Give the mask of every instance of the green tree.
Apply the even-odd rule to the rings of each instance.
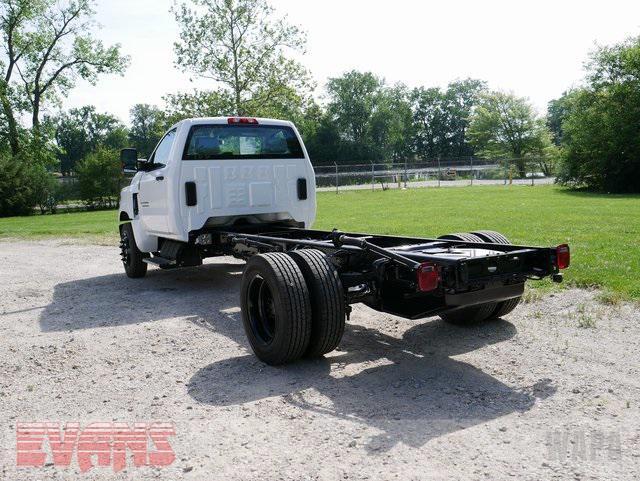
[[[487,91],[487,83],[481,80],[468,78],[463,80],[458,80],[449,84],[444,95],[448,119],[447,123],[449,152],[447,156],[456,157],[469,156],[474,154],[473,148],[468,141],[467,137],[467,133],[470,123],[471,116],[479,102],[482,94]]]
[[[129,141],[132,147],[135,147],[142,156],[147,159],[168,128],[170,123],[165,112],[155,106],[147,104],[136,104],[131,108],[130,113],[131,126],[129,132]]]
[[[15,111],[29,111],[34,132],[39,133],[43,105],[61,98],[71,90],[79,78],[94,84],[102,73],[123,73],[129,60],[121,55],[119,45],[107,47],[92,34],[95,26],[92,0],[0,0],[0,23],[5,53],[1,64],[4,78],[0,84],[0,97],[5,118],[9,121],[9,136],[13,154],[18,152],[19,140]]]
[[[438,88],[417,88],[412,91],[411,96],[414,132],[413,143],[416,154],[423,159],[469,156],[473,154],[473,148],[468,141],[467,136],[471,114],[478,103],[482,92],[487,88],[485,82],[473,79],[466,79],[450,83],[445,92]]]
[[[94,153],[89,154],[86,158],[79,163],[77,167],[77,187],[81,198],[88,206],[95,207],[113,207],[117,201],[117,197],[120,189],[123,178],[118,154],[114,151],[101,148]]]
[[[22,159],[7,152],[0,151],[0,217],[19,215],[27,215],[32,212],[32,208],[35,204],[35,197],[30,180],[31,176],[30,165]]]
[[[377,106],[378,98],[384,86],[384,81],[370,72],[360,72],[353,70],[340,77],[328,79],[327,90],[329,100],[327,111],[332,118],[345,140],[367,151],[368,127]]]
[[[374,160],[397,161],[406,161],[412,154],[411,144],[409,140],[412,136],[412,112],[407,88],[400,84],[395,86],[382,89],[376,100],[376,107],[370,121],[369,131],[374,153]]]
[[[391,87],[386,85],[384,80],[369,72],[350,71],[339,77],[329,79],[326,87],[328,100],[325,113],[320,112],[317,106],[309,108],[306,112],[307,123],[305,141],[310,143],[310,152],[320,161],[354,162],[371,161],[393,161],[406,160],[411,154],[410,138],[411,134],[411,106],[409,102],[407,88],[400,84]],[[313,119],[315,126],[309,121]]]
[[[58,190],[51,181],[53,178],[48,169],[55,164],[55,152],[51,144],[43,141],[41,137],[34,137],[27,134],[21,134],[21,141],[24,146],[17,155],[13,155],[9,149],[0,147],[0,217],[15,215],[28,215],[33,213],[33,207],[40,204],[44,197],[45,192],[52,194]]]
[[[303,118],[301,132],[308,152],[312,162],[316,163],[335,162],[342,159],[342,153],[341,151],[343,143],[338,129],[332,118],[322,109],[318,106],[307,110]]]
[[[552,100],[548,103],[546,123],[549,130],[551,132],[553,141],[556,146],[560,146],[563,142],[563,129],[562,125],[568,113],[568,106],[572,92],[564,92],[560,98]]]
[[[442,156],[447,156],[448,150],[445,139],[446,125],[445,113],[443,109],[444,96],[439,88],[428,88],[420,87],[413,90],[411,96],[413,116],[414,135],[413,138],[414,149],[418,156],[424,160],[431,159]]]
[[[521,98],[509,93],[501,92],[490,92],[483,95],[480,103],[473,114],[469,130],[469,135],[473,144],[480,153],[491,158],[506,158],[514,161],[519,177],[525,177],[528,157],[543,157],[549,151],[551,139],[543,119],[537,117],[533,108],[526,98]]]
[[[75,168],[76,163],[85,158],[88,154],[96,151],[100,148],[105,148],[111,150],[117,150],[123,148],[127,145],[128,130],[119,120],[110,114],[97,112],[94,106],[84,106],[84,107],[72,109],[68,112],[62,114],[55,119],[56,128],[55,133],[56,142],[60,148],[59,158],[61,173],[70,174]]]
[[[563,137],[563,152],[560,179],[564,184],[576,185],[609,192],[640,192],[640,105],[640,36],[612,46],[600,48],[593,52],[587,67],[586,86],[573,92],[566,101],[567,113],[562,123]]]
[[[41,214],[45,214],[47,212],[56,213],[58,203],[63,200],[63,189],[61,183],[45,168],[41,164],[35,163],[29,166],[31,173],[29,180],[33,195],[33,201],[40,210]]]
[[[167,94],[163,99],[166,105],[166,115],[171,124],[187,118],[198,117],[210,117],[223,116],[227,115],[235,110],[233,99],[229,92],[223,90],[219,91],[209,91],[195,90],[190,93]]]
[[[2,133],[7,137],[13,156],[19,152],[19,125],[16,119],[16,111],[20,112],[20,102],[17,89],[14,81],[18,73],[19,63],[29,50],[28,26],[41,10],[40,2],[33,0],[0,0],[0,31],[3,47],[0,59],[0,70],[2,74],[0,78],[0,102],[2,106],[3,121],[6,122],[6,131]]]
[[[238,115],[254,115],[258,112],[268,111],[281,104],[290,102],[292,96],[308,95],[311,83],[307,71],[297,62],[286,55],[292,51],[303,52],[306,41],[305,35],[295,26],[289,25],[285,18],[275,19],[273,10],[265,0],[193,0],[174,6],[173,10],[180,29],[179,40],[175,43],[176,65],[198,77],[212,80],[217,83],[217,95],[230,97],[234,113]]]

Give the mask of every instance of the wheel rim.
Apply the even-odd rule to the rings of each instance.
[[[128,267],[131,262],[131,249],[130,240],[127,232],[124,229],[121,234],[121,240],[120,244],[121,252],[121,258],[124,265]]]
[[[256,338],[264,344],[267,345],[271,343],[275,337],[276,329],[276,325],[275,304],[273,296],[267,282],[260,276],[256,276],[251,280],[248,290],[248,314],[252,330]]]

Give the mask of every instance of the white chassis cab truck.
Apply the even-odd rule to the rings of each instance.
[[[352,304],[360,302],[380,311],[415,320],[436,315],[456,324],[476,323],[510,313],[519,303],[526,280],[550,277],[557,282],[563,281],[560,271],[570,265],[570,252],[566,243],[555,247],[514,246],[502,235],[492,230],[450,234],[435,238],[415,238],[312,230],[316,214],[316,191],[314,171],[300,134],[290,121],[241,117],[186,119],[170,128],[147,159],[139,159],[136,149],[123,149],[121,159],[125,173],[134,174],[129,186],[122,190],[119,211],[122,262],[129,278],[144,278],[149,264],[168,269],[201,265],[206,257],[231,255],[247,261],[239,291],[244,328],[255,355],[271,366],[328,353],[338,347]],[[370,208],[383,210],[383,205]]]

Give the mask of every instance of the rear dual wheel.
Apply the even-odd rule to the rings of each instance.
[[[439,315],[443,320],[450,323],[460,325],[472,325],[477,324],[491,318],[499,318],[513,311],[521,301],[521,297],[506,300],[506,301],[487,303],[477,305],[463,308]],[[504,235],[498,232],[482,230],[469,233],[461,233],[451,234],[440,237],[440,239],[457,240],[471,242],[501,244],[506,245],[511,243]]]
[[[480,231],[477,231],[470,233],[482,239],[482,241],[489,243],[508,245],[512,243],[504,235],[495,231],[491,231],[484,230]]]
[[[313,357],[322,355],[335,349],[340,341],[344,330],[344,296],[339,277],[333,266],[322,252],[315,250],[302,250],[289,253],[268,253],[250,257],[243,275],[241,290],[241,302],[243,323],[247,337],[256,356],[267,364],[278,365],[292,362],[304,356]]]
[[[337,271],[322,251],[309,249],[293,251],[289,254],[300,269],[308,286],[312,310],[312,323],[310,340],[305,355],[309,357],[318,357],[335,350],[342,338],[345,327],[345,298],[342,284]]]

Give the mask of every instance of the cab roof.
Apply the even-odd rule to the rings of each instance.
[[[256,120],[259,125],[262,125],[293,126],[292,122],[284,120],[238,116],[232,116],[228,117],[213,117],[193,118],[185,119],[177,123],[174,127],[184,124],[192,125],[213,124],[229,124],[230,119],[249,119],[252,121]]]

